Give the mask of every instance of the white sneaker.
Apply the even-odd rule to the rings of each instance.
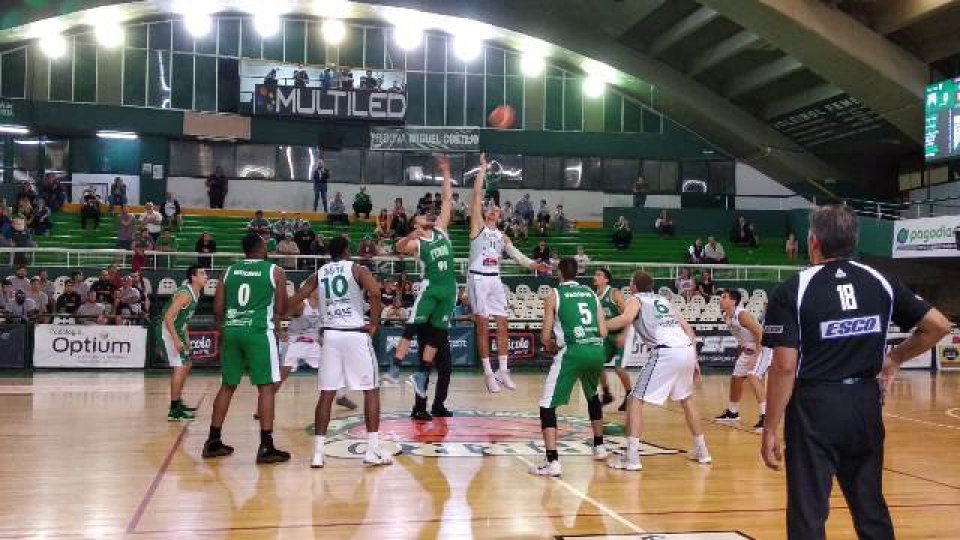
[[[598,461],[602,461],[607,459],[610,454],[605,444],[598,446],[593,446],[593,458]]]
[[[529,474],[539,476],[560,477],[561,475],[561,467],[559,461],[546,461],[529,469]]]
[[[368,449],[364,458],[363,463],[368,466],[379,466],[392,465],[393,463],[392,457],[383,453],[381,449],[372,450]]]
[[[624,455],[619,455],[613,457],[607,461],[607,466],[613,469],[633,471],[638,471],[642,470],[642,465],[638,457],[635,461],[630,460]]]
[[[708,449],[704,446],[705,447],[696,447],[688,453],[688,458],[701,464],[708,464],[712,463],[712,458],[709,453]]]
[[[324,465],[324,454],[321,450],[320,452],[314,452],[311,462],[310,468],[322,468]]]
[[[485,382],[488,392],[493,393],[501,393],[501,387],[497,379],[497,376],[493,373],[485,375]]]
[[[496,380],[505,388],[512,391],[517,389],[517,385],[513,382],[508,370],[498,370],[495,374]]]

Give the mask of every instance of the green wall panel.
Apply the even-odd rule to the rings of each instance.
[[[182,19],[172,22],[172,49],[176,52],[194,52],[194,39],[187,29]],[[215,35],[215,32],[210,31],[207,36]]]
[[[147,94],[147,105],[151,107],[162,108],[169,107],[170,93],[170,52],[165,50],[149,50],[148,55]]]
[[[423,125],[425,120],[424,102],[425,84],[425,79],[423,74],[417,73],[409,73],[407,79],[408,108],[407,109],[406,123],[412,125]]]
[[[197,56],[195,63],[195,109],[202,111],[217,111],[217,60],[213,57]]]
[[[218,20],[215,20],[210,32],[194,40],[195,46],[195,52],[203,54],[217,54],[217,43],[219,31],[219,25]],[[236,47],[236,40],[234,40],[234,50]],[[235,51],[232,55],[236,55]]]
[[[282,29],[274,35],[269,37],[262,38],[263,50],[263,58],[280,62],[284,61],[284,41]]]
[[[623,97],[616,93],[607,91],[604,95],[604,124],[603,131],[610,133],[616,133],[621,132],[621,114],[623,102]]]
[[[624,100],[623,125],[623,131],[630,133],[638,133],[643,131],[642,126],[642,112],[643,108],[641,106],[630,100]]]
[[[320,29],[320,23],[314,22],[308,23],[306,36],[307,42],[307,48],[306,63],[312,65],[320,66],[326,64],[326,47],[323,41]]]
[[[306,23],[303,21],[298,21],[284,20],[284,49],[285,61],[289,63],[301,63],[305,62],[305,45]]]
[[[85,43],[77,43],[76,48],[75,63],[74,86],[74,101],[92,103],[97,101],[97,49],[96,45]]]
[[[341,65],[359,68],[363,66],[363,28],[351,25],[347,25],[347,31],[344,39],[340,46],[340,57],[339,61]],[[358,74],[355,73],[355,85],[359,82]]]
[[[50,76],[49,89],[49,99],[56,101],[67,101],[72,100],[73,72],[73,45],[71,40],[68,40],[67,52],[60,59],[49,59],[49,72]]]
[[[240,46],[239,42],[240,36],[240,21],[236,19],[220,19],[218,25],[219,36],[218,41],[219,54],[225,56],[239,56]]]
[[[171,106],[176,109],[193,109],[193,87],[194,65],[194,56],[191,54],[182,54],[174,53],[172,57]]]
[[[533,78],[525,78],[523,83],[525,88],[523,114],[522,116],[524,129],[534,131],[539,131],[543,129],[544,123],[544,90],[545,78],[541,76]]]
[[[516,113],[516,128],[521,130],[524,116],[523,88],[524,80],[519,77],[505,77],[506,91],[504,101],[507,105],[512,106]]]
[[[142,48],[147,48],[147,31],[148,25],[144,24],[136,25],[125,27],[125,44],[127,47]]]
[[[486,73],[489,75],[505,75],[505,65],[504,50],[499,48],[489,47],[485,47],[486,63]]]
[[[585,98],[583,101],[583,130],[591,132],[603,132],[605,127],[605,101],[603,97],[597,98]]]
[[[140,140],[108,140],[91,137],[89,138],[71,138],[70,143],[72,172],[121,174],[126,175],[140,174]]]
[[[464,103],[465,81],[465,76],[457,74],[449,74],[446,79],[447,85],[446,92],[447,100],[446,125],[453,126],[460,126],[464,125],[465,104]]]
[[[382,69],[384,66],[384,50],[385,34],[383,29],[377,28],[367,28],[365,34],[364,61],[365,67],[371,69]],[[387,86],[389,86],[389,81],[384,81]]]
[[[146,75],[147,51],[140,49],[125,49],[124,60],[123,83],[123,105],[142,106],[146,104]]]
[[[97,87],[97,103],[103,105],[121,105],[123,93],[122,79],[123,49],[117,48],[99,48],[97,52],[97,72],[98,76]]]
[[[172,43],[172,26],[169,22],[151,23],[148,29],[148,49],[154,49],[167,50],[171,49]]]
[[[471,76],[466,76],[467,92],[465,104],[466,110],[466,125],[471,126],[481,126],[485,125],[484,78],[479,76]]]
[[[16,51],[12,51],[3,55],[0,77],[2,80],[2,86],[0,86],[0,95],[7,97],[16,97],[21,98],[25,96],[26,60],[27,51],[25,48]]]
[[[642,131],[645,133],[659,133],[662,129],[662,117],[658,114],[648,109],[643,108],[642,115]]]
[[[245,18],[241,20],[241,56],[248,58],[253,58],[257,59],[261,58],[261,39],[255,29],[251,18]]]
[[[162,179],[155,179],[152,174],[141,174],[140,190],[141,204],[149,201],[159,203],[165,200],[165,195],[167,184],[167,174],[169,170],[169,143],[166,138],[156,137],[143,137],[140,141],[140,164],[146,163],[163,165],[164,174]],[[142,167],[138,170],[142,172]]]
[[[425,125],[440,126],[444,125],[445,120],[444,103],[445,92],[444,85],[445,77],[443,74],[429,73],[426,76],[426,114]]]
[[[548,130],[553,130],[558,131],[563,129],[563,80],[559,78],[547,77],[545,83],[544,118],[544,128]]]
[[[564,114],[563,129],[569,131],[582,130],[583,124],[582,78],[576,77],[566,77],[564,80]]]

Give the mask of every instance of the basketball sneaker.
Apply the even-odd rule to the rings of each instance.
[[[695,461],[700,464],[708,464],[712,463],[712,459],[706,446],[697,446],[689,452],[688,457],[690,460]]]
[[[392,363],[387,373],[383,375],[383,380],[388,383],[396,385],[401,383],[400,365],[396,363]]]
[[[725,423],[737,422],[740,420],[740,416],[738,412],[733,412],[728,409],[724,409],[726,410],[719,416],[715,417],[715,421]]]
[[[195,417],[194,413],[182,407],[175,407],[168,410],[168,421],[189,421],[194,419]]]
[[[500,393],[502,389],[498,380],[497,379],[497,375],[491,372],[491,373],[484,375],[487,390],[491,393]]]
[[[324,454],[322,450],[314,452],[312,457],[310,467],[313,468],[322,468],[324,465]]]
[[[418,397],[427,398],[427,386],[428,382],[426,374],[419,371],[409,376],[408,382],[413,388]]]
[[[393,463],[392,457],[383,453],[381,449],[372,449],[368,447],[363,460],[364,465],[373,467],[380,466],[392,465]]]
[[[187,406],[181,402],[181,404],[180,404],[182,409],[189,412],[194,413],[198,410],[197,409],[196,407],[191,407]]]
[[[531,475],[539,476],[560,477],[562,473],[561,467],[559,461],[546,461],[538,465],[534,465],[528,470]]]
[[[753,426],[753,430],[756,432],[762,432],[763,430],[763,426],[765,418],[765,414],[761,414],[759,417],[758,422]]]
[[[346,396],[336,398],[335,403],[339,406],[345,408],[349,410],[356,410],[358,407],[356,403],[351,400]]]
[[[424,409],[416,409],[412,411],[410,416],[412,420],[419,422],[429,422],[433,420],[433,416]]]
[[[439,406],[435,406],[431,408],[430,414],[435,418],[448,418],[454,416],[451,411],[442,406],[438,407]]]
[[[592,451],[594,460],[601,461],[606,460],[609,455],[609,451],[605,444],[604,445],[594,446]]]
[[[613,402],[614,400],[613,396],[609,393],[605,392],[602,395],[601,403],[605,406]]]
[[[233,453],[234,449],[233,447],[223,444],[220,439],[210,439],[205,442],[202,452],[202,458],[211,458],[222,457],[230,455]]]
[[[634,459],[629,458],[625,455],[616,455],[607,461],[607,466],[613,469],[633,471],[638,471],[642,470],[642,465],[639,456]]]
[[[505,388],[512,391],[517,389],[517,385],[513,382],[508,370],[498,370],[495,375],[496,380]]]
[[[268,464],[284,462],[288,461],[291,457],[290,453],[274,448],[276,447],[261,445],[258,449],[256,460],[256,464]]]

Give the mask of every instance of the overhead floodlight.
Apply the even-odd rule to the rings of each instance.
[[[18,139],[13,141],[15,144],[24,145],[44,145],[46,141],[38,139]]]
[[[347,18],[350,14],[350,3],[346,0],[314,0],[313,5],[313,10],[318,16],[333,18]]]
[[[213,23],[211,15],[216,11],[216,6],[212,0],[177,0],[174,4],[174,10],[183,15],[183,19],[184,25],[190,35],[196,38],[202,37],[206,35],[211,31]]]
[[[29,129],[27,127],[16,125],[0,125],[0,133],[16,135],[24,135],[29,133]]]
[[[337,46],[342,42],[346,35],[346,25],[339,19],[325,19],[321,26],[321,34],[325,42],[330,45]]]
[[[261,37],[267,38],[275,36],[280,31],[281,25],[281,20],[279,15],[275,13],[260,12],[255,14],[253,20],[254,28]]]
[[[52,34],[45,35],[39,39],[39,48],[48,58],[55,59],[64,56],[67,50],[67,42],[63,35],[59,33],[50,33]]]
[[[483,48],[483,40],[475,36],[461,33],[454,36],[453,49],[454,53],[458,59],[465,63],[471,62],[481,55]]]
[[[96,132],[97,138],[110,139],[122,139],[127,140],[138,139],[138,134],[131,132],[115,131],[111,130],[100,130]]]
[[[615,69],[608,65],[591,59],[587,59],[582,64],[582,68],[589,76],[597,78],[606,83],[611,83],[616,82],[618,73]]]
[[[603,80],[595,76],[589,75],[584,79],[582,89],[585,96],[591,98],[597,98],[603,96],[606,84]]]
[[[117,22],[110,22],[108,23],[100,23],[95,26],[94,31],[96,39],[99,45],[105,48],[115,48],[123,44],[125,35],[124,29],[121,23]]]
[[[403,24],[394,26],[393,30],[394,40],[396,44],[401,50],[406,51],[414,50],[421,46],[424,32],[422,28],[413,24]]]
[[[523,75],[527,77],[536,77],[544,72],[546,65],[546,60],[544,56],[530,52],[523,52],[521,55],[520,64],[520,68]]]

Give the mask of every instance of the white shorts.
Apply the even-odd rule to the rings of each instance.
[[[769,368],[772,357],[772,350],[763,346],[761,350],[760,356],[755,365],[751,366],[750,364],[754,355],[750,354],[741,353],[736,362],[732,375],[735,377],[745,377],[753,374],[759,378],[763,378]]]
[[[507,317],[506,304],[506,296],[500,276],[489,276],[474,274],[468,274],[468,294],[472,313],[484,317]]]
[[[165,324],[161,325],[161,336],[163,351],[163,353],[167,360],[170,367],[180,367],[184,365],[184,363],[189,361],[189,358],[179,352],[176,346],[176,342],[170,333]]]
[[[282,366],[291,368],[295,372],[302,361],[315,369],[318,368],[321,356],[321,348],[318,342],[309,338],[299,338],[301,341],[298,340],[298,336],[290,336],[289,341],[285,346],[285,352]],[[303,339],[309,339],[312,341],[302,341]]]
[[[630,394],[631,396],[644,402],[660,406],[664,404],[668,398],[674,401],[678,401],[691,397],[694,387],[694,377],[696,370],[697,361],[696,349],[691,346],[679,348],[651,348],[649,352],[649,358],[641,370],[637,380]]]
[[[379,384],[379,372],[371,338],[367,333],[358,331],[342,331],[327,328],[324,332],[324,343],[322,348],[318,376],[318,386],[320,390],[330,391],[345,388],[362,391],[376,389]]]

